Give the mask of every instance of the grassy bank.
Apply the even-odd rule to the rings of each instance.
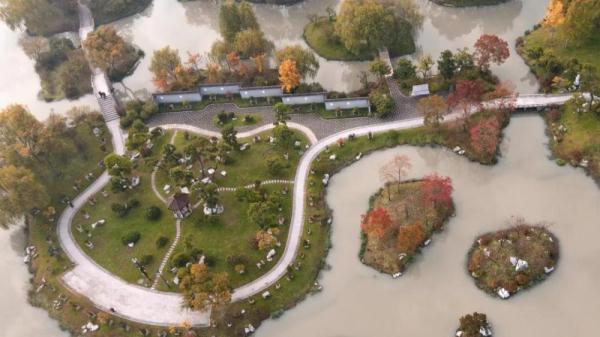
[[[544,115],[550,137],[550,147],[559,165],[563,165],[567,163],[577,167],[581,167],[593,177],[597,180],[600,179],[600,140],[598,136],[600,133],[600,116],[592,112],[587,112],[585,108],[578,108],[576,102],[571,102],[562,107],[552,110]]]
[[[559,248],[557,238],[543,226],[534,226],[528,225],[519,220],[512,228],[485,234],[477,238],[468,255],[468,270],[479,288],[493,295],[503,298],[507,298],[521,290],[528,288],[544,280],[554,269],[559,257]]]
[[[600,77],[600,59],[598,56],[600,53],[600,36],[596,36],[589,41],[576,47],[567,44],[559,35],[553,27],[542,26],[536,25],[532,31],[527,31],[525,35],[517,40],[517,51],[529,66],[531,70],[537,77],[543,91],[547,92],[561,90],[565,90],[571,83],[578,72],[576,68],[582,65],[589,65],[595,68],[596,72],[596,76]],[[563,78],[567,80],[564,85],[553,83],[555,77]]]
[[[436,203],[427,199],[423,188],[426,183],[422,180],[389,183],[383,188],[371,197],[369,210],[363,222],[362,234],[365,240],[364,249],[361,249],[361,262],[381,272],[393,275],[404,272],[420,251],[431,239],[436,232],[441,231],[445,223],[454,213],[454,207],[451,199],[443,203]],[[387,215],[390,221],[382,227],[383,223],[373,223],[369,216],[376,213]],[[379,233],[374,230],[373,225],[385,230]],[[399,255],[404,257],[399,259]]]

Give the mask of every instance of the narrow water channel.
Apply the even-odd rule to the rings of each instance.
[[[600,327],[597,317],[600,307],[600,295],[597,291],[600,268],[598,263],[600,230],[600,190],[582,171],[567,167],[559,167],[549,160],[542,118],[534,115],[513,118],[502,146],[503,155],[498,165],[491,167],[475,164],[446,150],[429,148],[399,147],[370,155],[334,176],[328,189],[328,202],[334,213],[332,236],[333,247],[326,261],[333,269],[322,273],[323,292],[310,298],[278,320],[270,320],[259,329],[257,337],[277,337],[285,330],[285,337],[362,337],[369,336],[392,337],[402,336],[419,337],[452,336],[460,316],[475,311],[486,312],[498,336],[594,336]],[[360,215],[367,210],[369,197],[381,187],[377,169],[397,154],[409,155],[413,165],[409,175],[415,178],[434,172],[451,177],[455,190],[453,195],[458,213],[448,224],[445,231],[435,236],[432,243],[401,278],[394,280],[363,265],[358,261]],[[475,237],[482,233],[503,228],[507,219],[515,214],[533,222],[545,221],[561,241],[561,258],[556,272],[545,282],[506,301],[495,299],[480,291],[466,271],[466,254]]]

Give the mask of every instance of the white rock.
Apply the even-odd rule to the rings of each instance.
[[[462,336],[463,335],[463,331],[460,330],[456,332],[455,336],[458,337]]]
[[[269,295],[271,295],[269,291],[264,291],[266,292],[263,292],[261,296],[265,299],[269,297],[271,296]]]
[[[424,246],[427,246],[431,243],[431,239],[429,239],[424,242]]]
[[[207,172],[211,175],[215,173],[215,169],[213,168],[209,168]]]
[[[356,161],[357,159],[357,161],[361,159],[363,155],[361,151],[355,158]]]
[[[323,185],[325,185],[325,187],[328,183],[330,176],[329,174],[324,174],[324,176],[322,180]]]
[[[497,291],[498,296],[503,299],[506,299],[510,297],[510,293],[505,289],[503,288],[499,288]]]
[[[128,247],[133,248],[135,244],[136,243],[131,242],[127,244]]]
[[[391,276],[395,279],[400,278],[398,277],[402,276],[402,273],[399,272],[394,274]]]
[[[223,176],[226,176],[227,174],[228,173],[224,170],[223,170],[219,173]]]
[[[276,254],[276,253],[275,249],[271,249],[268,253],[266,257],[267,261],[271,262],[273,258]]]
[[[190,191],[188,187],[181,187],[180,189],[181,193],[186,194],[190,194]]]
[[[554,267],[544,267],[544,271],[547,275],[548,274],[554,271]]]
[[[170,190],[171,186],[169,185],[164,185],[163,190],[163,191],[168,192]]]
[[[334,154],[333,154],[328,158],[333,161],[334,160],[336,160],[337,156]]]

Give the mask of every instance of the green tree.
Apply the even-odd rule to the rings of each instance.
[[[6,227],[12,223],[16,218],[28,212],[35,207],[43,207],[48,200],[47,196],[44,189],[30,170],[26,168],[9,165],[0,167],[0,226]]]
[[[290,130],[288,126],[284,124],[278,124],[273,130],[273,135],[276,139],[277,144],[279,147],[286,148],[291,147],[294,140],[294,134],[292,130]]]
[[[308,77],[313,77],[316,75],[319,68],[319,62],[314,53],[308,49],[304,48],[300,45],[296,44],[297,45],[291,45],[277,51],[276,53],[276,57],[278,64],[282,63],[286,60],[292,60],[296,62],[296,66],[299,73],[304,79]]]
[[[254,57],[261,54],[269,54],[273,48],[273,44],[268,40],[264,37],[264,33],[260,30],[256,29],[246,29],[236,34],[233,45],[236,52],[243,56],[247,58]]]
[[[396,27],[396,19],[392,11],[388,11],[378,0],[346,0],[341,4],[335,25],[335,32],[340,38],[345,47],[351,52],[355,54],[359,54],[366,50],[376,50],[387,45],[393,41]]]
[[[221,133],[223,141],[228,145],[234,148],[237,148],[238,144],[237,139],[237,132],[234,127],[230,124],[222,128]]]
[[[382,93],[378,91],[373,91],[369,96],[370,102],[375,107],[375,111],[378,117],[383,118],[389,115],[393,111],[395,107],[395,103],[388,93]]]
[[[378,78],[381,82],[384,79],[385,75],[390,74],[391,70],[389,66],[386,62],[379,58],[378,58],[373,61],[369,63],[368,68],[371,73],[378,77]]]
[[[444,50],[441,54],[437,62],[438,70],[445,80],[450,80],[454,76],[457,66],[454,57],[453,53],[449,50]]]
[[[416,77],[416,67],[410,60],[403,58],[402,58],[397,61],[397,66],[395,72],[398,77],[402,79],[412,79]]]
[[[280,102],[276,104],[275,104],[273,108],[275,112],[275,117],[276,123],[281,123],[285,124],[287,120],[291,119],[290,118],[289,114],[290,108],[290,107],[281,102]]]
[[[124,156],[121,156],[113,153],[108,155],[104,159],[104,164],[107,169],[109,174],[114,177],[124,177],[130,175],[132,171],[132,164],[130,159]]]
[[[286,170],[290,166],[289,162],[277,155],[269,156],[266,160],[268,170],[271,175],[275,177],[279,177],[283,176]]]
[[[233,43],[238,33],[247,29],[260,30],[256,17],[250,5],[243,1],[239,6],[233,1],[226,1],[221,6],[219,14],[219,25],[221,33],[226,42]]]
[[[432,57],[428,54],[421,56],[418,61],[418,68],[421,73],[423,78],[427,78],[432,67],[434,63]]]

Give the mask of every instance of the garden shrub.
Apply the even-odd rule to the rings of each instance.
[[[140,201],[134,198],[127,201],[127,206],[129,209],[133,209],[139,207],[140,205]]]
[[[175,267],[180,268],[185,267],[188,262],[190,262],[190,256],[184,253],[178,253],[171,258],[171,264]]]
[[[119,203],[112,203],[111,206],[111,210],[115,213],[120,217],[122,217],[126,216],[129,211],[129,207],[126,205]]]
[[[142,256],[140,260],[140,264],[144,266],[149,266],[154,260],[154,256],[150,254]]]
[[[145,212],[146,219],[153,221],[155,221],[159,219],[161,217],[162,213],[161,209],[159,207],[155,206],[151,206],[147,208]]]
[[[157,248],[162,248],[166,246],[169,241],[169,239],[168,238],[164,236],[160,236],[156,241],[156,244]]]
[[[135,244],[136,243],[140,240],[141,236],[141,234],[135,230],[124,235],[121,239],[122,243],[125,245],[127,245],[131,243]]]

